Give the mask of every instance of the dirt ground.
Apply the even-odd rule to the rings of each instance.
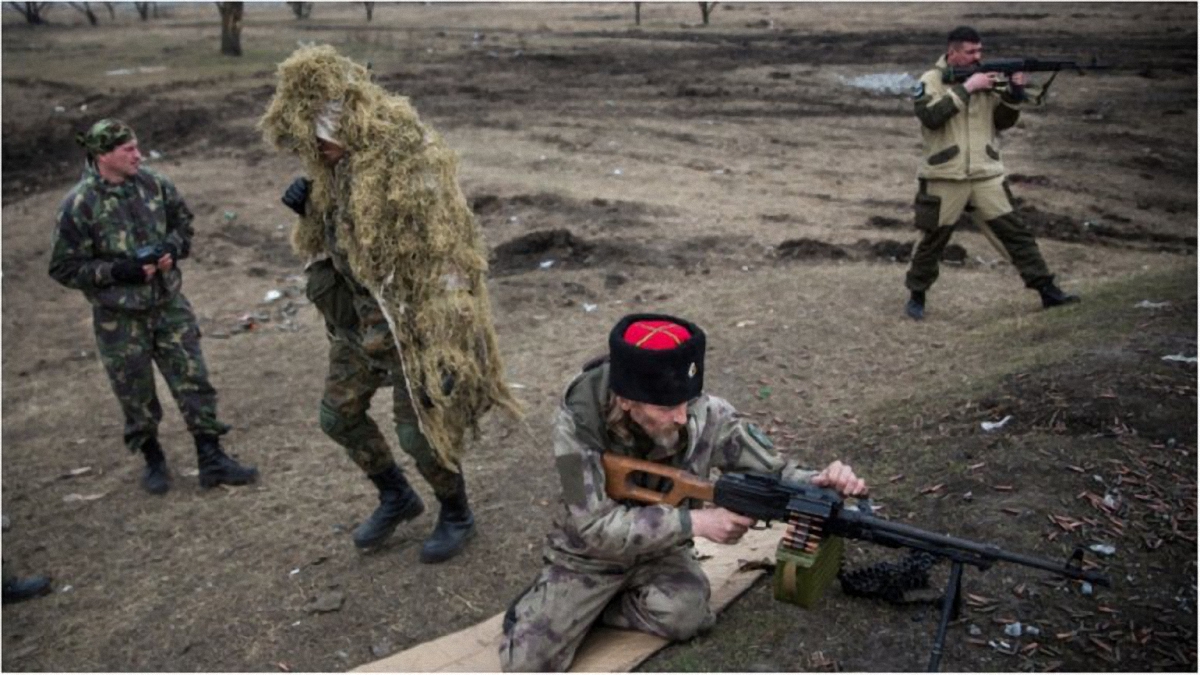
[[[3,608],[3,669],[15,671],[341,671],[473,624],[501,611],[533,576],[557,487],[546,428],[561,388],[625,312],[655,310],[685,315],[709,330],[707,387],[754,417],[788,454],[816,466],[841,456],[867,477],[888,518],[1057,560],[1077,546],[1113,546],[1113,555],[1088,555],[1114,582],[1091,592],[1018,565],[964,573],[965,612],[947,631],[945,671],[1196,671],[1196,93],[1197,6],[1188,3],[718,4],[705,27],[695,3],[643,4],[635,26],[633,4],[378,4],[370,24],[358,3],[319,6],[301,22],[283,4],[248,5],[241,58],[219,57],[219,21],[212,3],[170,5],[144,24],[126,2],[94,28],[65,4],[51,8],[50,25],[29,28],[7,6],[3,18],[3,498],[5,567],[54,577],[52,596]],[[291,218],[277,200],[300,166],[263,145],[253,124],[271,95],[273,67],[301,42],[327,42],[371,65],[380,84],[405,95],[461,156],[461,178],[492,254],[490,292],[509,379],[529,411],[523,423],[490,416],[465,466],[480,532],[463,555],[441,566],[419,565],[416,550],[435,520],[431,512],[399,530],[382,552],[358,554],[348,533],[374,506],[373,489],[316,422],[328,344],[287,241]],[[169,399],[161,434],[176,480],[170,494],[155,498],[137,488],[141,462],[122,450],[120,413],[95,354],[87,302],[46,275],[55,208],[81,167],[72,134],[108,114],[132,122],[152,165],[171,176],[197,216],[192,258],[184,263],[185,291],[198,312],[232,453],[262,470],[258,486],[200,491],[190,439]],[[1058,77],[1046,108],[1028,111],[1002,139],[1020,215],[1032,225],[1061,285],[1084,296],[1084,304],[1047,313],[978,232],[961,231],[920,325],[903,316],[919,132],[906,93],[857,87],[863,77],[902,82],[931,66],[950,28],[966,22],[982,31],[988,56],[1092,59],[1113,69]],[[706,635],[662,651],[645,670],[907,671],[924,669],[937,621],[929,605],[895,607],[829,589],[813,611],[772,601],[770,584],[758,584]],[[847,566],[897,558],[898,553],[851,543]],[[388,428],[385,391],[374,408]],[[979,423],[1012,417],[990,434]],[[1038,631],[1005,635],[1015,621]]]

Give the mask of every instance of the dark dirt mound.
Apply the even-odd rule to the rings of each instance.
[[[861,239],[852,246],[847,247],[807,238],[785,240],[775,248],[775,256],[782,260],[871,260],[887,262],[905,263],[910,262],[915,241],[904,242],[888,239],[873,241],[866,239]],[[941,260],[953,264],[964,264],[968,262],[967,251],[962,245],[951,243],[944,249]]]

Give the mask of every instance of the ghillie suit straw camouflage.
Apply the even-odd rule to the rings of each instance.
[[[299,154],[312,180],[309,208],[292,233],[294,250],[306,258],[325,252],[323,216],[333,205],[335,183],[316,146],[315,119],[331,103],[342,105],[336,132],[354,181],[345,209],[348,216],[337,223],[337,236],[358,282],[370,290],[384,312],[398,348],[409,393],[418,412],[420,425],[443,465],[454,470],[463,454],[466,430],[477,432],[480,417],[496,404],[517,416],[520,408],[503,382],[503,367],[494,332],[486,284],[487,257],[472,214],[457,182],[457,158],[435,131],[423,124],[405,97],[391,94],[371,81],[368,71],[326,45],[300,48],[278,66],[276,92],[259,124],[269,145]]]

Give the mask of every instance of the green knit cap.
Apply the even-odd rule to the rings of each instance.
[[[106,154],[117,147],[134,139],[135,135],[131,127],[121,121],[114,118],[106,118],[97,122],[85,133],[77,134],[76,141],[94,157]]]

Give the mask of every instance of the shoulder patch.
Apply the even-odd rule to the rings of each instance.
[[[913,87],[912,92],[912,97],[915,99],[919,99],[925,95],[925,82],[918,82],[918,84]]]
[[[586,504],[586,496],[583,475],[583,467],[582,458],[576,454],[560,455],[555,458],[556,467],[559,474],[563,497],[568,504],[580,506]]]
[[[769,450],[774,449],[774,444],[765,434],[757,424],[753,423],[748,423],[746,427],[747,434],[762,447]]]

